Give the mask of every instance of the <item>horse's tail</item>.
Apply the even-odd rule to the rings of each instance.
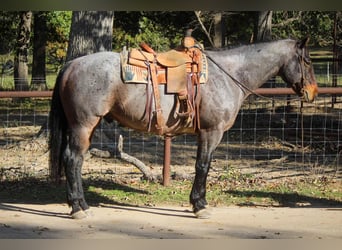
[[[49,161],[50,179],[58,183],[59,183],[63,173],[62,164],[63,151],[65,150],[67,143],[67,139],[66,135],[67,129],[67,121],[63,107],[61,102],[59,88],[60,90],[60,84],[63,74],[64,70],[61,70],[57,76],[56,83],[54,88],[51,102],[51,106],[49,116],[49,127],[50,131],[49,136],[49,147],[50,151],[49,156]]]

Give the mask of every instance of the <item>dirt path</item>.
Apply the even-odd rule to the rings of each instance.
[[[213,207],[213,216],[209,219],[201,220],[194,217],[189,207],[126,207],[102,204],[98,207],[92,207],[94,217],[79,221],[70,219],[68,215],[70,210],[66,205],[58,204],[36,204],[0,203],[0,239],[13,238],[11,239],[24,238],[34,239],[38,238],[69,239],[101,239],[105,238],[122,239],[152,238],[153,239],[168,238],[184,239],[211,238],[230,239],[234,238],[243,239],[277,238],[288,239],[342,239],[342,207],[321,208],[315,207],[281,208],[267,207]],[[12,147],[0,147],[0,157],[3,174],[7,171],[3,178],[15,178],[22,173],[46,174],[48,160],[46,150],[47,146],[44,142],[27,140]],[[120,166],[123,164],[113,164],[112,160],[89,158],[84,165],[84,172],[91,171],[96,168],[98,174],[111,170],[122,177],[127,171],[131,179],[134,167]],[[285,164],[283,168],[272,164],[259,167],[248,168],[249,164],[245,164],[248,171],[253,171],[254,175],[276,180],[293,176],[298,176],[298,169],[287,168]],[[185,171],[184,166],[189,166],[188,174],[193,172],[194,158],[186,157],[189,162],[184,163],[183,160],[173,159],[174,163],[179,161],[181,169]],[[217,159],[212,165],[214,174],[214,169],[224,165]],[[15,128],[16,132],[21,136],[22,129]],[[161,172],[156,166],[154,171]],[[271,176],[265,176],[269,170]],[[178,169],[173,165],[173,170]],[[149,155],[145,151],[144,155]]]
[[[229,239],[233,238],[244,239],[267,239],[271,238],[292,239],[342,239],[342,208],[266,208],[244,207],[213,207],[213,216],[209,219],[196,219],[190,211],[190,207],[125,207],[114,205],[102,205],[98,207],[92,207],[94,217],[81,220],[73,220],[68,217],[69,208],[65,205],[58,204],[38,205],[1,203],[0,208],[0,238],[47,238],[80,239],[85,238],[106,239],[129,239],[144,238],[161,239],[172,238],[183,239],[212,238]]]

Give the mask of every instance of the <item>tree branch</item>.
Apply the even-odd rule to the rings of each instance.
[[[273,27],[280,27],[285,26],[295,21],[297,21],[301,19],[302,17],[302,11],[299,11],[298,16],[290,18],[287,19],[281,22],[276,24],[272,24]]]
[[[117,149],[116,147],[117,153],[117,158],[134,165],[135,166],[143,173],[145,179],[152,181],[156,179],[157,179],[153,174],[151,171],[143,162],[136,158],[124,152],[123,151],[123,137],[124,136],[120,135],[118,140]],[[111,153],[109,151],[105,151],[94,148],[93,147],[90,151],[91,154],[98,157],[103,158],[109,158],[111,157]]]
[[[206,35],[212,47],[215,47],[214,43],[211,38],[209,33],[203,23],[200,16],[201,15],[201,11],[194,11],[195,15],[196,15],[197,19],[199,22],[202,28],[202,29]]]

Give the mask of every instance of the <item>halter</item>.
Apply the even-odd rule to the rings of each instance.
[[[304,86],[308,85],[307,84],[306,78],[304,73],[304,69],[305,67],[309,67],[308,64],[309,64],[304,58],[304,49],[302,49],[302,51],[300,55],[298,54],[297,53],[299,62],[301,74],[301,82],[300,80],[301,87],[300,85],[302,92],[304,87]]]

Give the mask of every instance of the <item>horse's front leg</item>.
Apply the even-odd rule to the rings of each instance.
[[[206,194],[206,183],[212,157],[212,154],[221,140],[222,139],[223,131],[221,130],[215,130],[213,131],[200,131],[198,138],[198,142],[197,155],[195,167],[196,172],[195,174],[195,178],[190,196],[190,202],[193,206],[193,210],[195,214],[198,218],[207,218],[210,216],[210,212],[207,207]]]

